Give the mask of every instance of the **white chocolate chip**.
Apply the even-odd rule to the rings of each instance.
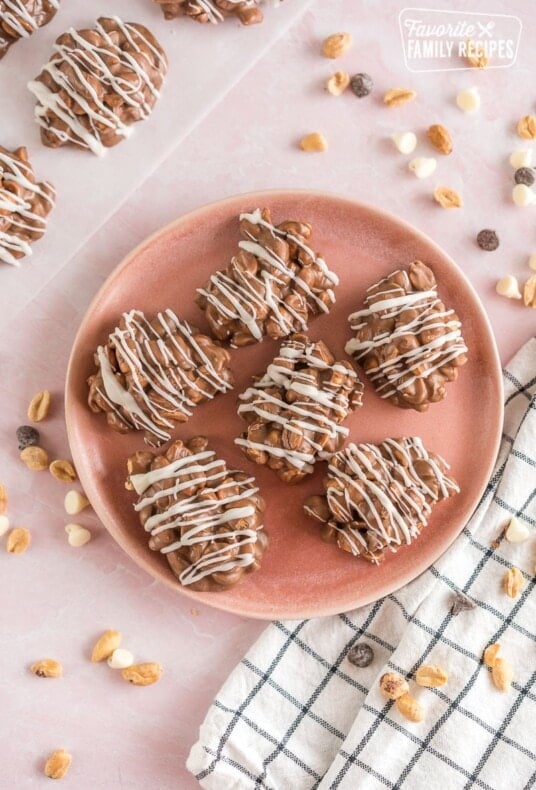
[[[517,184],[513,187],[512,194],[512,198],[515,204],[519,207],[526,207],[535,203],[536,203],[536,195],[531,188],[524,184]]]
[[[116,648],[107,660],[108,665],[113,669],[124,669],[132,666],[134,662],[134,658],[132,653],[126,649],[122,648]]]
[[[92,536],[90,531],[88,529],[77,524],[69,524],[65,527],[68,537],[68,543],[73,547],[81,547],[90,541]]]
[[[536,253],[532,254],[529,258],[528,263],[529,268],[535,271],[536,271]]]
[[[466,112],[473,112],[479,110],[481,102],[478,90],[474,87],[466,89],[459,92],[456,98],[456,105],[462,110]]]
[[[70,515],[76,515],[86,508],[89,504],[89,500],[80,492],[76,490],[71,490],[65,495],[64,503],[65,511]]]
[[[496,287],[496,292],[500,295],[508,298],[521,299],[522,297],[521,293],[520,293],[517,279],[512,275],[508,275],[498,280]]]
[[[8,531],[10,524],[8,517],[4,515],[0,515],[0,536],[2,536]]]
[[[417,136],[412,132],[394,133],[391,137],[398,151],[403,154],[410,154],[415,150],[417,143]]]
[[[516,517],[512,517],[505,533],[506,540],[513,543],[526,541],[530,535],[528,527],[518,519]]]
[[[509,161],[513,168],[516,169],[523,167],[530,167],[532,164],[533,155],[531,149],[526,149],[514,151],[511,155]]]
[[[437,162],[435,158],[417,157],[409,162],[408,167],[420,180],[433,174],[437,166]]]

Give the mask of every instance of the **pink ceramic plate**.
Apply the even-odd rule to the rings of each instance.
[[[497,453],[502,421],[502,391],[500,365],[489,324],[475,292],[456,266],[439,247],[412,227],[377,209],[334,195],[294,191],[275,191],[230,198],[198,210],[165,227],[135,249],[107,280],[87,313],[74,344],[67,377],[66,412],[71,449],[82,484],[98,516],[127,554],[150,574],[189,598],[244,615],[266,619],[310,617],[342,612],[380,598],[414,579],[436,561],[461,531],[484,490]],[[324,340],[340,355],[349,336],[347,316],[361,305],[365,289],[382,276],[419,258],[432,266],[442,298],[460,314],[471,359],[450,387],[447,399],[424,414],[399,409],[378,397],[367,382],[363,407],[347,421],[352,440],[378,442],[387,437],[419,435],[429,449],[446,457],[462,489],[460,495],[438,505],[419,539],[375,567],[320,541],[318,524],[305,517],[301,506],[306,496],[321,491],[326,465],[321,463],[313,477],[296,487],[284,486],[270,470],[249,463],[232,441],[244,427],[236,412],[236,396],[248,386],[252,375],[264,370],[278,348],[274,341],[232,352],[236,390],[198,408],[188,424],[178,428],[175,435],[182,438],[204,433],[212,446],[229,464],[254,473],[267,502],[266,525],[271,540],[260,572],[249,575],[243,583],[227,592],[200,594],[179,586],[163,555],[151,552],[133,509],[134,496],[124,489],[127,455],[145,446],[140,434],[119,435],[108,428],[102,415],[91,414],[86,404],[86,380],[92,369],[93,350],[107,337],[123,311],[136,308],[152,313],[167,307],[206,330],[205,318],[194,302],[195,290],[236,252],[239,212],[268,205],[276,222],[289,218],[305,219],[313,224],[313,246],[340,276],[336,307],[331,314],[311,322],[310,337]]]

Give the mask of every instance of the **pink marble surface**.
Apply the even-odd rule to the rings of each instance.
[[[167,87],[167,112],[176,112],[196,75],[202,75],[202,101],[188,105],[180,129],[138,136],[97,165],[82,155],[40,151],[34,129],[24,120],[32,108],[2,80],[8,61],[0,64],[0,105],[16,115],[0,114],[1,142],[13,145],[31,137],[42,171],[58,169],[63,195],[47,239],[41,242],[29,267],[0,270],[1,366],[0,478],[9,488],[11,522],[32,529],[32,548],[21,557],[0,553],[2,593],[0,612],[0,741],[3,755],[0,788],[39,787],[43,762],[48,752],[64,746],[75,758],[65,786],[76,788],[196,788],[183,764],[209,702],[231,669],[264,626],[201,606],[194,615],[191,604],[156,583],[130,562],[87,510],[78,520],[93,530],[94,540],[78,551],[67,545],[62,501],[66,489],[46,475],[21,469],[13,434],[34,391],[48,387],[55,397],[52,418],[42,425],[43,442],[53,456],[68,456],[61,403],[65,368],[72,339],[92,295],[123,256],[146,235],[182,213],[227,195],[262,188],[301,187],[335,191],[385,207],[424,230],[455,259],[477,288],[492,321],[503,362],[535,331],[535,313],[494,294],[494,282],[507,271],[526,277],[526,258],[536,250],[533,209],[518,210],[510,201],[512,173],[507,156],[522,143],[514,134],[517,118],[534,110],[535,20],[526,1],[510,2],[508,10],[521,16],[524,28],[518,62],[512,71],[408,74],[404,69],[396,16],[405,3],[388,0],[383,2],[339,0],[309,2],[287,0],[271,22],[253,46],[243,30],[226,28],[223,46],[211,30],[202,35],[195,26],[163,34],[172,59],[181,64],[176,81]],[[89,664],[88,652],[99,631],[110,627],[122,630],[125,644],[141,660],[157,660],[166,668],[163,680],[153,688],[131,688],[105,666]],[[446,124],[455,137],[455,153],[439,161],[437,175],[422,183],[406,171],[406,162],[387,139],[392,132],[409,128],[421,134],[433,121]],[[322,83],[332,65],[318,56],[319,40],[338,29],[353,32],[356,44],[340,66],[372,74],[377,94],[360,102],[350,94],[334,100],[323,92]],[[461,212],[444,212],[430,200],[433,185],[444,182],[464,193],[465,207]],[[66,673],[62,680],[41,680],[28,673],[28,663],[49,655],[64,662]],[[418,101],[394,111],[381,106],[383,91],[400,83],[417,89]],[[457,90],[477,83],[483,98],[479,114],[466,117],[453,103]],[[331,148],[323,155],[305,155],[295,148],[301,134],[319,129],[327,135]],[[481,227],[495,227],[502,240],[495,253],[480,252],[473,239]],[[449,3],[463,10],[505,12],[500,0]],[[116,191],[114,172],[123,173],[129,162],[136,174]],[[94,166],[104,175],[92,182],[91,208],[84,202]],[[158,22],[139,0],[137,17]],[[126,0],[116,0],[114,10],[127,6]],[[419,150],[432,155],[424,141]],[[61,30],[58,14],[53,32]]]

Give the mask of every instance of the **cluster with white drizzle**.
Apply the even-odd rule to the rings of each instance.
[[[0,59],[4,56],[11,45],[21,38],[28,38],[37,30],[51,21],[59,7],[59,0],[20,0],[0,0]]]
[[[180,320],[172,310],[167,309],[150,322],[141,311],[134,310],[123,314],[121,322],[109,336],[106,346],[98,346],[95,360],[99,371],[89,379],[89,404],[94,412],[105,411],[110,426],[122,433],[131,430],[144,430],[146,443],[156,446],[168,441],[175,422],[184,422],[190,417],[196,405],[232,388],[232,377],[229,366],[230,358],[228,351],[184,321]]]
[[[326,460],[341,447],[348,434],[348,429],[342,425],[351,410],[361,405],[362,385],[350,362],[337,360],[323,342],[311,342],[306,335],[297,334],[282,343],[279,354],[268,367],[266,373],[241,395],[238,412],[249,424],[243,436],[235,440],[249,459],[257,463],[266,464],[275,471],[284,482],[295,483],[314,471],[314,465],[317,460]]]
[[[277,226],[272,224],[269,211],[257,209],[252,212],[240,214],[241,229],[244,239],[239,242],[240,253],[233,259],[227,268],[212,275],[204,287],[198,290],[198,303],[205,311],[213,333],[221,340],[230,340],[231,346],[240,346],[261,341],[266,333],[273,338],[281,338],[297,331],[306,331],[310,314],[328,313],[335,300],[333,289],[338,283],[338,278],[328,267],[324,260],[309,247],[303,233],[310,234],[310,227],[302,223],[285,222]]]
[[[179,440],[173,443],[163,457],[148,453],[137,454],[129,460],[129,485],[139,496],[135,509],[146,532],[150,533],[149,547],[164,554],[181,584],[196,590],[222,590],[234,585],[247,573],[258,569],[267,540],[262,521],[264,505],[254,478],[236,470],[228,470],[224,461],[217,459],[214,452],[207,449],[207,439],[196,437],[185,445]]]
[[[400,545],[409,545],[427,523],[434,504],[459,492],[459,486],[448,475],[449,465],[439,456],[428,452],[419,437],[387,439],[379,445],[352,443],[334,456],[329,465],[324,495],[311,497],[305,503],[305,512],[323,523],[322,536],[327,542],[335,542],[344,550],[377,564],[383,559],[384,548],[395,552]]]
[[[181,0],[169,2],[169,0],[156,0],[161,6],[166,19],[172,19],[184,15],[188,16],[198,22],[204,23],[219,24],[228,16],[237,16],[244,25],[256,24],[262,22],[263,16],[259,6],[261,0]]]
[[[0,261],[17,267],[19,259],[32,254],[31,243],[39,238],[45,233],[47,225],[47,216],[53,207],[55,199],[55,189],[47,182],[40,183],[36,182],[33,170],[28,160],[26,149],[20,148],[12,152],[0,146]]]
[[[432,271],[421,262],[413,262],[407,271],[396,271],[368,289],[364,308],[350,315],[349,320],[356,336],[346,344],[345,351],[362,365],[379,395],[404,408],[413,408],[419,411],[425,410],[431,402],[442,400],[446,394],[446,383],[457,378],[459,367],[467,361],[467,348],[461,333],[461,323],[454,310],[446,308],[437,293],[437,285]]]
[[[106,148],[116,144],[130,135],[133,123],[148,117],[157,101],[167,68],[167,59],[163,50],[152,34],[140,24],[125,23],[115,16],[110,18],[100,17],[92,30],[70,30],[56,40],[51,59],[43,68],[39,76],[28,84],[28,88],[36,98],[35,118],[41,129],[42,140],[45,145],[56,147],[71,143],[102,156]]]

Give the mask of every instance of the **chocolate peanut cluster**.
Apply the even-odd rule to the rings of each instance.
[[[56,40],[52,56],[37,78],[27,85],[36,99],[35,118],[41,129],[41,139],[44,145],[54,148],[69,144],[90,150],[97,155],[103,155],[106,148],[116,145],[130,135],[132,124],[149,116],[159,96],[167,68],[167,58],[162,48],[149,30],[138,24],[122,22],[118,17],[100,17],[93,28],[76,31],[71,29]]]
[[[236,585],[247,574],[259,569],[262,556],[269,540],[263,528],[264,501],[260,496],[254,478],[240,471],[228,470],[224,461],[216,458],[215,453],[207,448],[208,442],[205,437],[195,437],[185,444],[179,440],[175,441],[164,454],[158,455],[148,452],[138,452],[128,460],[128,473],[127,488],[140,495],[135,508],[146,532],[150,533],[149,548],[164,554],[172,570],[182,585],[197,591],[221,591]]]
[[[407,270],[395,271],[368,289],[364,308],[350,315],[349,320],[356,337],[347,343],[346,350],[363,368],[371,380],[378,394],[401,408],[411,408],[421,412],[427,410],[430,404],[446,398],[446,385],[457,378],[459,368],[467,362],[467,348],[461,333],[461,323],[454,310],[448,309],[438,296],[435,277],[431,269],[422,262],[417,261],[410,264]]]
[[[0,61],[12,45],[22,38],[28,38],[40,28],[49,23],[55,15],[59,7],[59,0],[0,0]]]
[[[155,0],[161,7],[165,18],[169,20],[182,16],[187,16],[198,22],[217,24],[229,16],[236,16],[243,25],[252,25],[263,21],[263,15],[259,7],[259,0],[180,0],[176,2],[169,2],[165,0]]]
[[[31,245],[45,233],[47,225],[47,216],[54,206],[55,191],[51,184],[44,182],[37,182],[25,148],[21,147],[12,152],[0,146],[0,261],[17,266],[19,259],[32,254]]]
[[[204,310],[213,334],[219,339],[229,341],[232,347],[241,347],[261,341],[266,334],[276,340],[307,329],[309,316],[328,312],[335,302],[333,287],[338,284],[338,277],[329,270],[324,260],[308,246],[312,230],[309,224],[299,221],[286,221],[276,226],[272,223],[269,209],[258,210],[240,215],[240,230],[243,238],[239,243],[239,252],[224,270],[217,271],[199,291],[198,304]]]
[[[284,483],[296,483],[313,472],[315,461],[327,459],[340,448],[348,434],[348,429],[341,425],[351,410],[361,406],[363,387],[351,363],[345,360],[338,362],[323,341],[313,342],[304,334],[294,334],[281,345],[280,351],[263,376],[257,378],[253,386],[240,395],[239,414],[247,421],[247,429],[236,442],[249,460],[273,469]]]
[[[324,483],[325,494],[308,498],[304,506],[306,513],[322,523],[321,535],[326,542],[335,543],[343,550],[375,564],[382,562],[386,548],[394,552],[402,545],[409,545],[426,525],[435,504],[459,492],[456,482],[448,476],[449,465],[439,456],[428,452],[419,437],[387,439],[380,444],[350,444],[331,459]]]
[[[143,430],[147,444],[157,446],[168,441],[174,424],[185,422],[191,415],[196,405],[232,388],[232,377],[229,352],[210,338],[180,319],[169,309],[150,320],[140,311],[133,310],[123,315],[119,324],[109,336],[106,345],[98,348],[94,358],[98,371],[88,379],[89,393],[88,402],[92,411],[106,413],[107,423],[116,431],[123,433],[133,430]]]

